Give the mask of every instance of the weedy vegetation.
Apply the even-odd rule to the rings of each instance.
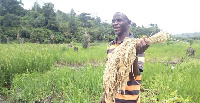
[[[103,72],[105,68],[106,54],[106,47],[108,43],[97,43],[91,45],[90,49],[82,48],[82,44],[74,44],[79,48],[78,52],[75,52],[73,48],[69,47],[65,44],[52,44],[54,45],[46,44],[0,44],[0,101],[17,102],[53,102],[58,103],[62,102],[79,103],[97,103],[101,100],[103,93]],[[192,46],[195,50],[195,55],[191,57],[187,57],[186,50],[190,45],[171,41],[171,42],[159,44],[151,45],[146,52],[146,60],[144,70],[142,74],[142,83],[140,95],[142,103],[167,102],[171,103],[175,102],[184,103],[194,103],[200,102],[200,82],[199,77],[200,69],[199,71],[200,64],[199,60],[200,56],[200,50],[199,41],[195,41]]]

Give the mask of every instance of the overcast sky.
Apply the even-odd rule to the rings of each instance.
[[[60,10],[66,13],[69,13],[72,8],[74,9],[77,14],[84,12],[89,13],[96,15],[102,19],[102,21],[108,20],[106,21],[111,22],[112,17],[115,12],[121,12],[125,14],[129,17],[129,19],[136,23],[138,25],[148,26],[149,23],[157,24],[160,29],[167,31],[173,34],[183,33],[187,33],[200,32],[200,0],[120,0],[68,0],[37,0],[41,7],[45,2],[50,2],[54,4],[55,8],[55,10]],[[33,5],[36,0],[22,0],[25,9],[30,9]]]

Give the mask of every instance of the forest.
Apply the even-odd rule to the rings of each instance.
[[[44,3],[44,5],[39,5],[36,1],[33,7],[29,10],[23,9],[23,2],[15,0],[0,0],[0,43],[20,43],[24,42],[35,43],[60,43],[83,42],[83,35],[87,32],[90,37],[90,42],[101,41],[108,41],[112,40],[115,36],[110,23],[103,22],[100,17],[95,16],[95,17],[90,14],[85,12],[78,14],[72,9],[69,13],[65,13],[59,10],[55,11],[54,4],[50,3]],[[137,26],[136,23],[132,22],[130,32],[134,34],[137,37],[141,35],[145,35],[149,36],[156,33],[160,31],[157,24],[151,24],[147,27],[141,26]]]

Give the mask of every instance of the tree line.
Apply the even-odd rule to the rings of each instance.
[[[187,39],[200,40],[200,32],[195,32],[193,33],[183,33],[174,35],[175,38]]]
[[[24,9],[22,1],[14,0],[0,0],[0,43],[20,42],[41,43],[62,43],[79,42],[83,42],[84,34],[87,33],[90,38],[90,42],[99,41],[111,41],[115,36],[111,24],[106,22],[103,22],[100,17],[94,17],[90,15],[92,14],[86,13],[77,14],[72,8],[69,13],[65,13],[59,10],[55,11],[54,4],[48,2],[41,6],[35,1],[33,8],[29,10]],[[130,32],[136,37],[140,37],[144,35],[150,36],[160,31],[157,24],[151,24],[147,27],[141,26],[137,26],[136,23],[132,22]]]

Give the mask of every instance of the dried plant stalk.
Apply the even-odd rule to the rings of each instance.
[[[107,94],[107,99],[110,100],[114,100],[116,94],[120,93],[120,90],[124,90],[125,92],[125,87],[127,82],[129,78],[129,72],[131,72],[131,66],[133,63],[136,57],[136,46],[137,40],[133,38],[130,38],[126,37],[123,42],[122,44],[115,48],[110,55],[106,64],[106,67],[104,71],[103,80],[103,86],[104,90]],[[158,33],[149,38],[150,44],[160,43],[164,42],[169,38],[169,34],[166,32],[161,31],[161,32]]]
[[[148,38],[150,42],[150,44],[162,43],[168,40],[169,37],[170,39],[170,34],[166,32],[162,31],[159,32],[152,36]]]

